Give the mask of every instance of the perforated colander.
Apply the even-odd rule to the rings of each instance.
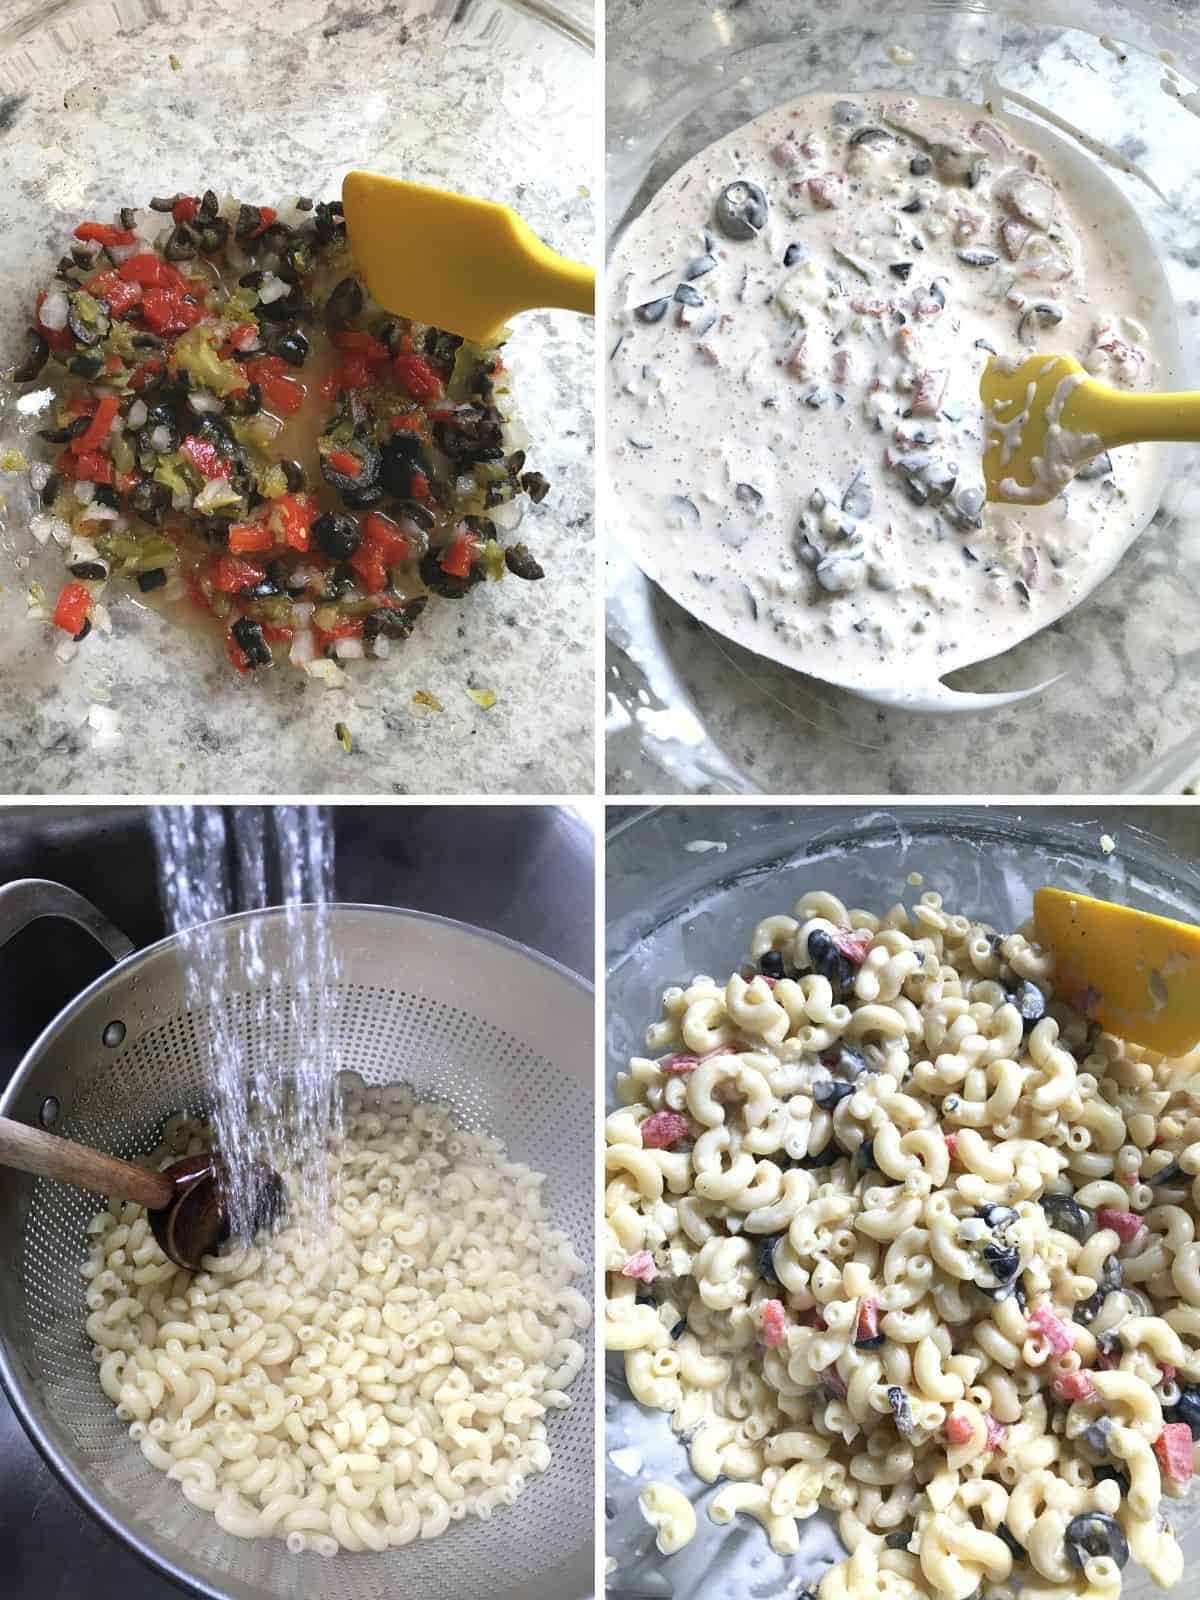
[[[592,1592],[593,1372],[590,1358],[572,1391],[574,1406],[549,1418],[550,1470],[487,1522],[467,1517],[438,1539],[387,1552],[290,1555],[279,1540],[243,1541],[227,1535],[144,1459],[100,1389],[84,1325],[85,1228],[98,1203],[84,1192],[3,1170],[0,1183],[0,1377],[22,1422],[50,1464],[90,1511],[137,1551],[192,1592],[235,1600],[325,1600],[581,1600]],[[512,1156],[548,1174],[547,1208],[586,1262],[592,1259],[591,1129],[593,1037],[591,989],[579,979],[516,943],[442,918],[379,907],[340,904],[330,911],[330,937],[341,967],[333,1034],[340,1064],[375,1085],[398,1081],[448,1103],[465,1127],[489,1131],[505,1142]],[[86,926],[118,963],[68,1006],[32,1046],[0,1102],[0,1113],[127,1157],[153,1149],[165,1118],[177,1110],[205,1110],[201,1044],[211,1013],[187,1010],[177,941],[172,937],[139,953],[87,902],[55,884],[29,882],[0,888],[0,943],[35,916],[66,916]],[[286,1022],[256,1017],[252,994],[234,988],[224,998],[225,1012],[249,1054],[287,1052]],[[282,911],[258,912],[268,962],[280,956],[287,935]],[[226,944],[229,970],[237,973],[237,934],[245,915],[214,924]]]

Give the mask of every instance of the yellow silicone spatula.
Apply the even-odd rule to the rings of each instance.
[[[595,270],[562,257],[545,245],[512,210],[503,205],[355,170],[343,182],[343,204],[349,240],[359,270],[373,299],[390,311],[446,330],[477,343],[488,344],[516,313],[534,308],[555,307],[594,314]]]
[[[1025,359],[1011,372],[991,357],[979,381],[988,434],[984,457],[987,500],[1046,504],[1060,493],[1071,476],[1102,451],[1140,441],[1200,440],[1200,391],[1153,394],[1119,391],[1090,376],[1076,360],[1066,355],[1038,354]],[[1054,468],[1062,464],[1067,477],[1056,477]]]
[[[1034,916],[1039,941],[1055,958],[1054,988],[1057,993],[1115,1034],[1169,1056],[1183,1055],[1200,1041],[1200,927],[1047,886],[1034,893]]]

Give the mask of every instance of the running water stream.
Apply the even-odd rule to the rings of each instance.
[[[333,832],[328,816],[317,807],[155,807],[152,820],[164,906],[169,926],[179,937],[189,1012],[205,1020],[199,1031],[214,1137],[227,1171],[225,1200],[233,1239],[250,1239],[259,1210],[261,1174],[271,1167],[283,1178],[295,1218],[317,1239],[327,1230],[331,1205],[327,1153],[338,1137],[337,1062],[332,1030],[338,976],[328,911],[333,888]],[[271,903],[283,905],[284,929],[274,933],[264,917],[247,916],[232,942],[211,923],[232,911],[260,912]]]

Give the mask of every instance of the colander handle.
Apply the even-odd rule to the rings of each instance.
[[[136,946],[87,899],[74,891],[51,880],[28,878],[15,880],[0,887],[0,947],[32,922],[44,917],[60,917],[73,922],[90,934],[108,953],[116,964],[134,954]]]

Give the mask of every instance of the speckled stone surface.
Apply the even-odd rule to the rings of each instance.
[[[1013,690],[1063,675],[1041,695],[994,713],[939,717],[887,710],[773,664],[708,631],[644,579],[620,548],[618,517],[609,540],[608,785],[610,793],[706,792],[938,794],[1176,792],[1200,771],[1200,499],[1195,484],[1196,447],[1178,447],[1168,516],[1161,513],[1112,574],[1075,612],[1001,658],[952,675],[963,690]],[[1200,64],[1200,13],[1195,5],[1068,3],[930,8],[884,0],[819,7],[811,0],[747,0],[739,6],[608,0],[608,212],[610,228],[695,150],[772,104],[818,89],[881,87],[980,98],[988,75],[1059,112],[1149,170],[1166,203],[1135,179],[1118,178],[1160,248],[1176,302],[1181,338],[1180,386],[1197,387],[1200,368],[1200,179],[1195,162],[1197,118],[1171,94],[1194,89],[1184,64]],[[893,45],[913,53],[911,65],[888,54]],[[1163,66],[1162,50],[1175,52],[1176,73]]]
[[[52,27],[19,23],[44,7],[0,4],[0,268],[9,290],[0,306],[0,357],[7,367],[20,349],[32,291],[49,273],[74,222],[166,193],[210,187],[264,203],[295,193],[335,196],[344,171],[358,165],[511,202],[556,249],[586,260],[593,249],[595,103],[593,58],[569,38],[494,0],[138,0],[56,7]],[[29,533],[30,497],[20,477],[0,477],[5,504],[0,542],[0,791],[13,794],[582,792],[593,786],[591,323],[562,312],[521,317],[508,348],[521,417],[532,437],[528,458],[554,485],[544,504],[528,510],[521,532],[548,572],[544,583],[491,583],[460,604],[435,600],[412,639],[383,663],[351,663],[344,688],[328,691],[288,667],[242,683],[227,669],[218,635],[170,626],[129,598],[112,604],[114,635],[88,639],[67,667],[54,660],[52,630],[25,621],[27,586],[34,576],[53,594],[62,580],[61,558],[38,550]],[[121,738],[103,745],[85,723],[96,700],[118,711]],[[8,395],[0,406],[0,444],[13,444],[27,425]],[[465,693],[468,686],[495,690],[496,706],[484,712]],[[422,688],[445,708],[424,711],[412,698]],[[352,731],[352,754],[334,736],[339,720]]]

